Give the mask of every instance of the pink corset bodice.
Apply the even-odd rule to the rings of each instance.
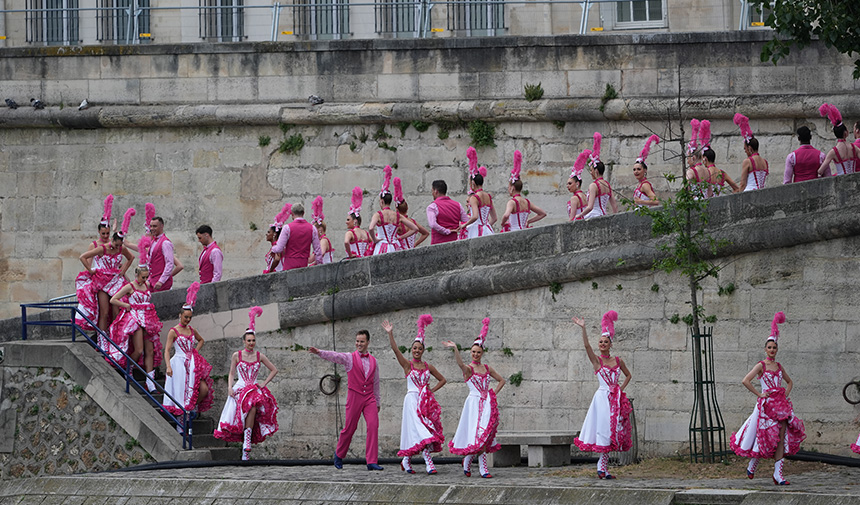
[[[194,349],[196,344],[192,329],[192,334],[188,335],[179,334],[178,327],[173,327],[176,334],[176,338],[174,341],[175,353],[176,351],[178,355],[180,351],[185,354],[190,354],[193,349]],[[191,329],[190,325],[188,328]]]
[[[236,368],[239,378],[243,381],[244,385],[255,384],[257,380],[258,373],[262,363],[259,359],[259,351],[257,354],[257,360],[253,362],[244,361],[242,358],[243,351],[239,351],[239,359]]]

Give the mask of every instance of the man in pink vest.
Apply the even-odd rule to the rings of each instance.
[[[343,460],[347,453],[354,433],[358,424],[359,418],[363,415],[367,426],[366,447],[366,461],[368,470],[384,470],[378,463],[378,414],[380,407],[379,373],[375,358],[368,353],[370,335],[367,330],[360,330],[355,337],[356,352],[350,353],[341,353],[309,347],[308,351],[328,361],[343,365],[347,373],[347,384],[348,388],[344,427],[340,434],[334,458],[334,467],[342,470]]]
[[[798,149],[789,154],[786,159],[784,178],[784,184],[788,184],[794,182],[799,182],[814,179],[818,177],[817,171],[825,159],[825,154],[816,149],[810,145],[811,139],[811,133],[809,128],[805,126],[801,126],[797,131],[797,135],[801,145]]]
[[[283,270],[289,270],[308,266],[308,252],[312,248],[317,263],[322,264],[322,256],[319,235],[315,227],[303,218],[304,210],[302,204],[294,204],[291,210],[293,221],[282,228],[277,242],[271,249],[272,254],[281,254],[280,264]]]
[[[431,229],[431,244],[443,243],[457,240],[459,232],[468,220],[465,210],[462,205],[446,196],[447,186],[444,180],[437,180],[432,183],[431,194],[435,200],[426,208],[428,223]]]
[[[196,233],[198,240],[204,248],[200,255],[198,260],[199,266],[199,276],[201,284],[221,281],[222,273],[223,254],[218,245],[212,237],[212,228],[207,225],[203,225],[197,228]]]
[[[173,243],[164,235],[164,220],[160,217],[154,217],[150,223],[150,232],[152,240],[152,245],[150,249],[149,267],[150,273],[150,282],[155,281],[153,285],[153,291],[165,291],[171,289],[173,283],[172,278],[179,271],[175,267]]]

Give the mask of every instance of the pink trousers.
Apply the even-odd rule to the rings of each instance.
[[[357,428],[359,419],[363,413],[367,425],[366,448],[366,464],[378,464],[378,430],[379,424],[377,403],[373,394],[365,395],[355,394],[349,390],[345,410],[345,424],[340,434],[336,450],[336,455],[341,458],[346,457],[353,435]]]

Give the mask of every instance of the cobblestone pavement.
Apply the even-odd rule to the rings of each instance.
[[[598,480],[596,476],[570,477],[558,475],[559,471],[594,467],[592,465],[545,469],[521,467],[491,469],[494,479],[481,479],[475,467],[471,478],[465,478],[459,464],[438,465],[438,475],[429,476],[423,473],[423,464],[414,466],[420,472],[410,476],[401,471],[398,465],[386,465],[383,472],[368,472],[364,465],[345,465],[344,470],[336,470],[332,465],[294,466],[260,465],[252,461],[253,465],[218,466],[210,467],[85,474],[75,476],[84,479],[92,476],[115,478],[250,481],[349,482],[402,484],[411,483],[423,485],[434,484],[496,487],[500,486],[568,488],[573,487],[659,489],[675,490],[694,489],[706,489],[798,492],[860,496],[860,468],[828,467],[827,471],[814,471],[796,474],[791,473],[791,461],[786,466],[786,477],[792,482],[790,487],[777,487],[771,482],[771,465],[762,464],[754,481],[743,477],[727,479],[691,479],[680,475],[676,478],[622,478],[612,481]]]

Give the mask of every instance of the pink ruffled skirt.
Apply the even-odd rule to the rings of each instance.
[[[632,430],[630,422],[631,405],[625,394],[617,385],[609,389],[601,388],[595,392],[578,437],[574,438],[574,443],[581,451],[603,453],[628,451],[632,446]]]
[[[773,458],[779,441],[780,422],[786,421],[785,439],[786,446],[785,455],[791,455],[797,453],[801,443],[805,438],[805,428],[802,420],[794,415],[792,402],[785,396],[783,388],[773,388],[768,399],[759,398],[754,411],[737,432],[733,433],[730,438],[730,446],[737,455],[752,458]]]
[[[165,391],[178,401],[182,402],[185,411],[193,411],[204,412],[210,409],[213,403],[214,382],[210,376],[212,367],[194,348],[190,353],[182,353],[178,351],[169,362],[174,375],[166,377],[165,386]],[[171,399],[165,396],[163,406],[174,415],[180,415],[182,412]],[[205,382],[208,386],[208,393],[203,399],[199,399],[199,387],[201,382]]]
[[[278,424],[277,420],[278,406],[275,399],[267,387],[260,388],[257,383],[246,385],[240,380],[234,385],[235,397],[228,397],[223,408],[218,427],[214,432],[214,437],[230,442],[243,442],[244,424],[247,413],[253,407],[257,407],[251,442],[255,444],[263,441],[268,437],[278,431]]]
[[[431,452],[440,452],[443,446],[444,438],[441,420],[441,409],[433,394],[429,389],[425,388],[421,393],[411,392],[407,393],[404,399],[402,418],[400,450],[396,454],[400,457],[412,456],[420,453],[429,444]]]
[[[134,352],[132,336],[139,328],[143,328],[143,338],[153,343],[154,367],[158,367],[163,359],[163,346],[160,341],[159,335],[163,325],[157,316],[154,306],[150,304],[145,308],[133,308],[129,310],[123,310],[110,327],[110,339],[128,355]],[[125,366],[125,359],[114,347],[105,342],[103,337],[100,337],[100,347],[122,366]],[[145,356],[143,352],[138,360],[139,365],[143,366]]]
[[[485,397],[471,394],[466,399],[457,429],[453,438],[448,444],[449,450],[452,454],[464,456],[469,455],[477,455],[485,452],[490,453],[498,451],[501,447],[495,439],[499,423],[499,414],[495,392],[491,388]]]
[[[111,297],[117,293],[128,281],[116,270],[96,270],[94,274],[84,271],[80,272],[75,281],[76,295],[78,302],[78,309],[92,321],[97,323],[99,314],[98,297],[99,291],[104,291]],[[76,324],[86,331],[96,330],[78,313],[75,319]],[[110,310],[110,307],[105,307],[104,310]]]

